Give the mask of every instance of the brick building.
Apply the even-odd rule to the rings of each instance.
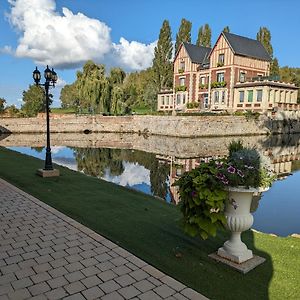
[[[259,41],[251,39],[230,33],[221,32],[213,48],[198,46],[187,43],[182,43],[178,50],[174,60],[174,75],[173,90],[165,91],[161,91],[158,95],[158,110],[163,111],[185,111],[188,109],[218,111],[227,111],[231,112],[241,110],[264,111],[279,108],[292,110],[299,109],[297,102],[297,97],[298,89],[294,84],[280,82],[278,78],[269,76],[271,59],[269,55],[263,46]]]

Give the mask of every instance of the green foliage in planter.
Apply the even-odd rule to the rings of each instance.
[[[188,109],[199,108],[199,103],[197,102],[190,102],[189,104],[188,102],[186,106]]]
[[[200,84],[199,87],[199,89],[207,89],[208,88],[208,84]]]
[[[224,63],[220,62],[218,62],[217,65],[217,67],[223,67],[224,65]]]
[[[179,191],[181,202],[181,210],[183,214],[183,223],[185,232],[192,236],[200,235],[204,239],[211,235],[215,236],[218,229],[223,229],[226,222],[224,214],[224,203],[228,193],[224,190],[224,186],[216,176],[218,171],[215,161],[213,160],[207,163],[203,163],[197,168],[189,172],[184,173],[182,177],[174,184],[179,186]]]
[[[183,73],[184,71],[184,69],[180,69],[179,68],[178,73]]]
[[[223,82],[212,82],[211,84],[211,88],[218,88],[225,87],[227,85],[226,81],[221,81]]]
[[[186,91],[187,87],[184,85],[180,86],[176,86],[175,88],[175,92],[182,91]]]
[[[267,164],[262,164],[259,152],[253,148],[245,148],[240,141],[232,141],[228,148],[229,152],[229,156],[223,159],[212,159],[208,162],[202,162],[199,167],[189,172],[184,173],[182,177],[173,184],[179,186],[179,194],[182,205],[181,208],[183,215],[183,221],[185,232],[192,236],[199,235],[204,239],[210,236],[215,236],[218,229],[223,229],[226,222],[224,212],[225,202],[227,198],[228,187],[238,187],[242,186],[247,188],[251,187],[256,188],[260,187],[264,188],[270,186],[275,178],[269,169]]]

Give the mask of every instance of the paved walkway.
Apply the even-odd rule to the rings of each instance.
[[[164,299],[173,300],[196,299],[206,299],[206,298],[156,269],[125,250],[77,222],[22,191],[0,179],[0,300],[5,299],[99,299],[108,300],[131,299],[149,300]]]

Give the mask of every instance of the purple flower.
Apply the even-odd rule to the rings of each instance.
[[[218,179],[223,180],[225,177],[222,173],[218,173],[216,176]]]
[[[241,177],[243,178],[244,176],[243,172],[241,170],[237,170],[237,174]]]
[[[227,172],[233,174],[237,171],[236,170],[233,166],[229,166],[227,169]]]

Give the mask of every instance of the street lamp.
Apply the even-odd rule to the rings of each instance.
[[[47,143],[46,150],[45,165],[44,169],[39,169],[37,173],[41,176],[44,177],[48,177],[59,176],[59,171],[55,169],[53,169],[51,153],[50,142],[50,131],[49,108],[49,88],[50,86],[55,87],[55,83],[56,83],[58,78],[57,74],[53,69],[53,67],[51,71],[48,66],[47,64],[47,67],[44,72],[45,82],[44,84],[40,83],[41,78],[41,74],[37,68],[33,71],[33,78],[35,82],[35,84],[40,86],[44,86],[45,90],[46,98],[46,111],[47,133]]]

